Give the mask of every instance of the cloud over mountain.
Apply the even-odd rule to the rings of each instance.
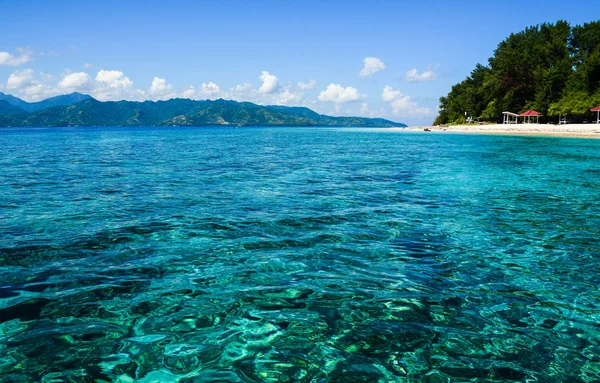
[[[319,101],[326,101],[336,103],[338,104],[356,101],[366,98],[366,95],[360,94],[358,90],[352,86],[344,87],[342,85],[331,83],[325,90],[321,91],[318,97]]]
[[[259,92],[262,93],[269,94],[275,92],[279,87],[279,80],[276,76],[272,75],[267,71],[262,71],[261,76],[259,77],[263,82],[260,88],[259,87]]]
[[[77,72],[68,74],[62,78],[62,80],[58,83],[58,87],[63,89],[70,90],[85,90],[90,84],[92,80],[88,74],[84,72]]]

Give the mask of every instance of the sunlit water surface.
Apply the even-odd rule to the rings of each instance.
[[[0,130],[0,382],[402,382],[491,381],[590,382],[600,380],[600,140],[402,133],[379,130],[312,129],[259,129],[108,128],[17,130]]]

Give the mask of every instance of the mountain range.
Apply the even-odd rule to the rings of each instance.
[[[53,97],[39,102],[29,103],[16,97],[0,92],[0,126],[9,127],[109,126],[212,126],[219,125],[242,126],[283,126],[290,127],[297,126],[306,127],[315,126],[338,127],[405,127],[407,125],[380,118],[336,117],[319,114],[306,107],[264,106],[248,102],[240,102],[220,99],[212,100],[171,99],[166,101],[111,101],[101,102],[88,95],[74,93]]]
[[[2,100],[3,101],[19,109],[23,112],[35,112],[52,107],[59,106],[66,106],[74,104],[87,99],[91,99],[92,97],[88,95],[75,92],[70,94],[57,96],[46,99],[42,101],[30,103],[11,95],[0,92],[0,105]],[[0,115],[4,114],[1,108],[0,110]]]

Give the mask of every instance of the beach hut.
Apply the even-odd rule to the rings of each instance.
[[[597,112],[597,119],[596,123],[600,123],[600,105],[590,109],[593,112]]]
[[[529,110],[529,111],[522,113],[519,116],[526,118],[527,118],[525,122],[529,124],[531,121],[531,117],[535,117],[536,118],[535,123],[538,123],[539,121],[539,116],[542,116],[542,114],[534,110]]]
[[[514,113],[506,111],[501,113],[504,115],[503,116],[503,124],[517,124],[518,122],[518,120],[519,114]]]

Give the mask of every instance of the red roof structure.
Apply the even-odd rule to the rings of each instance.
[[[597,119],[596,123],[600,123],[600,105],[596,107],[590,109],[592,112],[595,111],[597,112]]]
[[[539,116],[542,116],[542,114],[534,110],[527,110],[529,111],[520,114],[519,116],[524,117],[526,117],[526,121],[523,122],[528,123],[530,123],[531,117],[535,117],[536,121],[534,122],[538,123],[539,121]]]
[[[533,116],[537,117],[542,116],[542,114],[534,110],[529,110],[529,111],[522,113],[518,116],[526,117],[524,116]]]

